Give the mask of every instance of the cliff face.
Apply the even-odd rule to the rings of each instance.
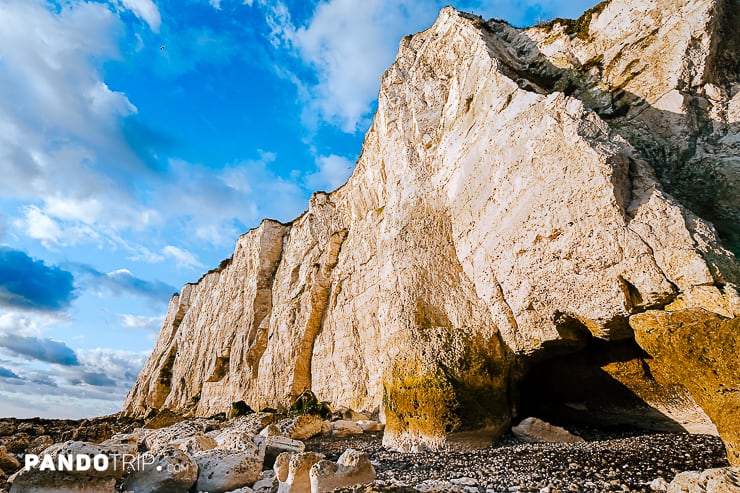
[[[392,448],[437,447],[464,430],[486,430],[494,437],[506,429],[521,403],[534,399],[518,384],[532,370],[557,356],[601,351],[604,361],[590,361],[583,371],[607,375],[639,402],[591,403],[592,416],[613,420],[617,407],[639,420],[648,412],[685,429],[710,430],[719,406],[708,406],[679,379],[653,379],[650,355],[635,342],[637,313],[704,309],[708,320],[739,316],[738,265],[713,228],[665,192],[653,170],[655,166],[669,191],[689,187],[688,174],[673,174],[672,164],[692,172],[709,161],[735,192],[708,198],[713,219],[726,220],[727,239],[735,232],[738,126],[737,61],[719,48],[729,38],[723,18],[737,13],[737,1],[659,2],[614,0],[576,23],[557,23],[524,31],[445,8],[431,29],[403,40],[396,61],[382,78],[377,112],[352,178],[335,192],[313,194],[307,212],[287,226],[268,220],[239,239],[232,259],[174,297],[156,347],[124,405],[125,413],[140,415],[161,407],[201,416],[218,413],[243,399],[254,408],[288,405],[303,389],[311,388],[322,401],[384,413],[387,424],[384,443]]]

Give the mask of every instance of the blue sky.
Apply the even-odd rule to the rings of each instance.
[[[335,189],[349,177],[372,117],[381,73],[392,63],[400,38],[430,26],[444,4],[524,26],[555,17],[576,17],[596,1],[514,0],[324,0],[320,1],[268,0],[0,0],[0,205],[0,416],[84,417],[116,412],[154,343],[171,295],[231,254],[237,236],[267,217],[288,221],[302,212],[312,191]]]

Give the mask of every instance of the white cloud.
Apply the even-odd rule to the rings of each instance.
[[[74,199],[58,196],[53,196],[45,199],[45,208],[48,213],[59,219],[71,221],[76,221],[88,224],[94,223],[104,216],[105,206],[99,197],[89,197],[82,199]]]
[[[101,223],[110,229],[126,225],[146,225],[146,215],[137,199],[133,178],[146,179],[147,170],[127,141],[122,128],[122,119],[136,114],[136,108],[123,93],[111,90],[102,78],[99,61],[118,58],[118,35],[124,30],[120,20],[105,4],[86,2],[64,2],[57,12],[42,0],[7,0],[0,3],[0,88],[0,175],[0,193],[4,199],[24,202],[22,223],[31,236],[49,245],[65,245],[98,240],[98,235],[89,232]]]
[[[15,226],[23,229],[28,236],[41,242],[44,247],[48,249],[52,249],[57,246],[66,246],[75,245],[84,242],[95,241],[100,238],[99,234],[89,225],[82,223],[64,223],[49,215],[37,207],[32,205],[23,207],[24,215],[22,218],[15,221]]]
[[[194,238],[200,241],[219,246],[233,245],[234,240],[247,227],[265,217],[271,217],[281,220],[291,220],[306,207],[306,195],[295,179],[285,179],[275,174],[270,166],[277,156],[269,152],[260,152],[260,158],[235,163],[218,170],[199,164],[175,159],[171,160],[168,181],[160,190],[156,208],[164,217],[180,217],[184,222],[183,228],[192,233]]]
[[[21,206],[21,217],[14,220],[12,225],[29,237],[37,240],[48,249],[90,244],[109,250],[124,249],[129,260],[158,264],[168,258],[176,259],[178,266],[190,269],[203,267],[199,260],[180,245],[172,246],[166,242],[167,235],[173,233],[167,227],[190,231],[190,245],[197,247],[197,242],[219,246],[231,246],[238,235],[265,215],[286,221],[292,219],[306,207],[306,194],[296,175],[287,179],[276,176],[269,167],[276,159],[275,153],[260,151],[259,158],[228,165],[221,170],[172,158],[167,172],[149,179],[142,178],[139,186],[150,191],[146,205],[134,201],[113,188],[101,193],[74,197],[62,195],[60,190],[41,198],[40,204]],[[144,232],[157,227],[161,234],[152,239]]]
[[[24,228],[27,235],[32,238],[39,240],[46,248],[51,248],[54,244],[58,244],[63,236],[61,228],[57,222],[45,214],[37,206],[29,206],[25,208],[25,216],[23,220],[17,221],[18,226]]]
[[[317,158],[316,163],[318,171],[306,177],[306,183],[309,188],[330,191],[335,189],[345,183],[351,174],[354,167],[354,163],[346,158],[335,155],[321,156]]]
[[[121,0],[121,4],[126,8],[130,10],[138,17],[146,22],[150,27],[153,32],[158,33],[161,25],[161,16],[158,7],[150,0]]]
[[[28,312],[8,311],[0,310],[0,335],[5,334],[10,334],[24,336],[41,336],[45,330],[54,325],[65,323],[69,320],[64,314],[58,313]]]
[[[162,253],[167,257],[169,257],[175,260],[176,264],[179,268],[194,269],[198,269],[203,268],[203,266],[192,252],[170,245],[163,248]]]
[[[271,30],[270,40],[275,47],[280,45],[289,46],[292,41],[295,34],[295,30],[291,20],[290,11],[282,1],[266,2],[263,0],[259,3],[268,7],[266,21]]]
[[[381,73],[391,64],[397,51],[399,40],[406,34],[428,26],[434,20],[442,3],[437,1],[423,2],[416,0],[380,0],[361,2],[353,0],[329,0],[320,2],[309,21],[303,26],[294,26],[289,10],[282,1],[270,2],[263,0],[259,4],[265,9],[266,21],[270,28],[273,45],[291,47],[298,58],[307,66],[314,70],[318,83],[305,87],[299,82],[299,91],[307,91],[306,108],[303,115],[307,125],[314,126],[320,121],[337,126],[347,133],[354,133],[366,129],[370,122],[370,112],[378,91]]]
[[[153,252],[147,248],[143,246],[129,246],[128,250],[132,253],[126,259],[136,262],[140,262],[152,264],[160,263],[164,261],[165,257],[158,253]]]
[[[220,10],[221,8],[221,0],[209,0],[209,4],[216,9]]]
[[[138,109],[133,105],[123,93],[111,91],[109,87],[103,81],[99,81],[87,90],[87,98],[90,104],[91,110],[101,116],[106,117],[109,115],[115,115],[126,116],[137,113]]]
[[[114,295],[119,296],[125,294],[129,294],[148,299],[159,304],[168,299],[175,290],[173,287],[161,281],[151,281],[139,278],[135,276],[127,269],[120,269],[103,274],[88,266],[82,266],[78,265],[79,273],[87,276],[90,288],[104,288]]]
[[[164,316],[142,316],[130,314],[120,314],[118,316],[123,327],[129,329],[143,329],[153,331],[158,331],[161,327],[164,320]]]
[[[400,33],[408,30],[408,18],[405,14],[402,2],[379,1],[375,2],[358,2],[351,0],[334,0],[319,4],[310,24],[295,31],[293,42],[304,62],[315,69],[320,83],[312,90],[312,108],[325,120],[339,126],[346,132],[353,133],[367,126],[371,103],[377,96],[380,75],[388,66],[396,49]]]
[[[5,382],[0,382],[0,415],[22,418],[42,417],[52,419],[74,419],[87,418],[112,414],[120,411],[125,394],[116,399],[108,391],[96,393],[95,397],[82,397],[80,389],[65,390],[38,382],[22,382],[22,386],[13,386]]]
[[[35,144],[32,149],[48,140],[56,145],[61,133],[90,142],[105,140],[112,123],[122,114],[128,114],[136,110],[123,94],[110,90],[101,79],[97,69],[90,61],[91,57],[114,58],[118,56],[116,41],[117,34],[122,28],[119,20],[105,5],[94,3],[66,3],[58,13],[48,10],[44,2],[36,0],[6,0],[0,6],[0,22],[4,26],[0,33],[0,56],[4,62],[0,74],[4,88],[0,102],[3,117],[12,117],[5,122],[15,136],[30,140],[16,143],[1,140],[0,149],[7,152],[29,143]],[[113,109],[113,113],[101,115],[103,108]],[[27,156],[32,161],[38,161],[32,156]],[[42,158],[48,151],[37,155]],[[39,135],[39,130],[44,130],[45,134]],[[36,128],[35,123],[43,124]]]
[[[89,350],[77,349],[76,353],[80,363],[87,371],[100,373],[121,384],[121,387],[127,389],[132,386],[137,377],[139,372],[144,365],[150,352],[138,352],[110,349],[104,349],[98,348]]]

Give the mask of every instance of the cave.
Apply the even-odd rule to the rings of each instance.
[[[684,387],[679,385],[661,385],[654,379],[650,368],[651,356],[636,343],[633,337],[612,341],[596,338],[582,324],[572,323],[567,325],[568,333],[567,344],[547,347],[526,361],[527,374],[517,385],[518,403],[513,422],[532,416],[560,426],[585,425],[603,428],[638,429],[662,432],[682,432],[703,433],[712,432],[713,426],[702,410],[698,407]]]

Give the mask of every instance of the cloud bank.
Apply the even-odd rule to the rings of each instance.
[[[66,366],[78,366],[79,362],[74,351],[64,343],[47,338],[43,338],[21,336],[14,334],[0,334],[0,347],[4,348],[17,355],[34,360]]]
[[[9,308],[45,310],[60,310],[68,307],[75,298],[74,280],[72,274],[58,267],[48,266],[42,261],[33,259],[23,252],[0,246],[0,305]]]
[[[81,287],[97,292],[106,291],[114,296],[131,295],[157,302],[167,301],[177,289],[172,286],[161,281],[149,281],[134,276],[132,272],[126,269],[120,269],[106,273],[101,272],[91,266],[82,264],[72,264],[71,269],[77,271],[80,281]]]

